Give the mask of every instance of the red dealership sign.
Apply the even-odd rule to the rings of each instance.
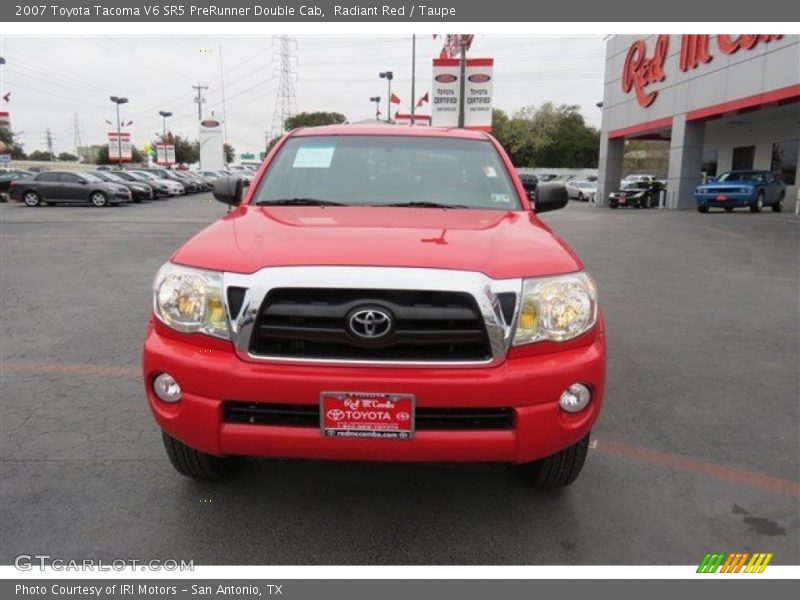
[[[670,39],[670,35],[658,35],[652,57],[648,55],[647,47],[644,40],[636,40],[628,50],[623,67],[622,88],[626,93],[635,91],[637,101],[641,107],[648,107],[654,102],[658,94],[657,90],[647,91],[651,84],[663,81],[668,77],[664,70]],[[679,69],[684,72],[712,61],[713,57],[709,35],[690,34],[681,36],[681,43],[679,59]],[[782,38],[782,34],[738,35],[717,34],[716,39],[717,48],[722,54],[731,55],[740,50],[751,50],[760,43],[765,43]]]

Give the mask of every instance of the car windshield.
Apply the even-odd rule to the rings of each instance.
[[[753,171],[739,171],[737,172],[730,172],[724,173],[717,178],[717,181],[722,182],[726,182],[762,181],[763,177],[761,173]]]
[[[254,195],[253,204],[308,203],[331,204],[353,206],[404,206],[470,208],[512,210],[520,208],[517,196],[499,155],[488,141],[418,136],[312,136],[291,138],[281,148]]]

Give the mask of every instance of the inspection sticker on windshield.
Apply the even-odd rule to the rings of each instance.
[[[497,203],[503,203],[507,204],[511,202],[511,198],[508,194],[500,193],[492,193],[491,198],[492,202]]]
[[[335,149],[335,144],[326,142],[325,144],[312,144],[301,146],[297,151],[293,164],[293,168],[330,168]]]
[[[496,169],[493,166],[489,165],[483,167],[483,171],[486,177],[490,178],[494,178],[498,177]]]

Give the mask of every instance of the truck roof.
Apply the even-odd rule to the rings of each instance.
[[[290,133],[291,137],[326,136],[335,135],[387,136],[444,137],[464,139],[487,140],[489,135],[482,131],[454,128],[445,128],[422,126],[355,124],[346,125],[329,125],[314,127],[305,127],[294,130]]]

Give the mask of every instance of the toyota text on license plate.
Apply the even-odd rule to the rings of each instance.
[[[320,398],[321,428],[324,435],[330,437],[408,439],[412,438],[414,427],[414,411],[415,397],[410,394],[346,392],[323,392]]]

